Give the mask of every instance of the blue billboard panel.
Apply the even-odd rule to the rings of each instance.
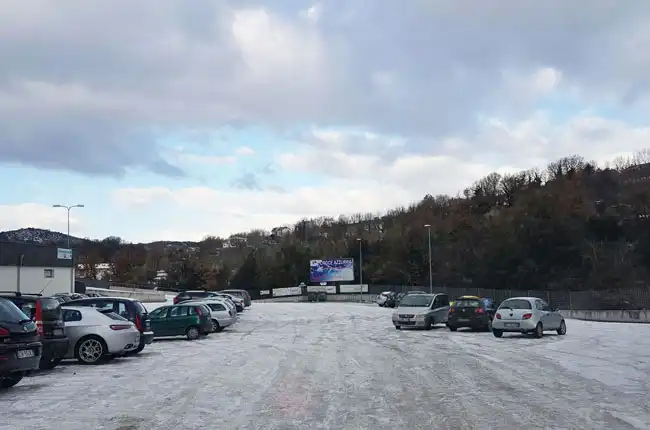
[[[338,259],[334,260],[310,260],[310,282],[329,282],[350,281],[354,280],[354,259]]]

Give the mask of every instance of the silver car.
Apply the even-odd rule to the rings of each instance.
[[[236,311],[229,308],[225,301],[223,299],[215,298],[208,298],[198,301],[190,301],[182,303],[184,304],[202,304],[207,306],[210,310],[213,328],[212,332],[220,332],[225,328],[234,324],[236,320]]]
[[[402,298],[397,309],[393,313],[392,320],[395,328],[399,330],[403,327],[407,327],[431,329],[435,325],[447,322],[449,310],[449,300],[447,294],[441,293],[436,294],[408,294]]]
[[[109,310],[103,310],[92,307],[70,307],[62,306],[63,318],[65,325],[65,331],[70,343],[66,358],[75,358],[83,364],[98,364],[111,358],[123,355],[138,348],[140,340],[140,332],[133,323]]]
[[[566,324],[563,316],[556,310],[551,308],[544,300],[534,297],[516,297],[505,300],[501,303],[495,314],[492,324],[492,330],[495,337],[501,338],[504,332],[529,333],[533,334],[538,338],[542,337],[544,331],[555,331],[560,335],[566,335]]]

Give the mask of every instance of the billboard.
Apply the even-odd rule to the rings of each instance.
[[[311,282],[329,282],[350,281],[354,281],[354,259],[348,259],[324,260],[310,260],[310,278]]]
[[[71,260],[72,258],[72,251],[71,249],[61,248],[57,248],[57,259],[62,259]]]

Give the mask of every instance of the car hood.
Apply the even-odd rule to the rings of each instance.
[[[424,314],[428,313],[431,310],[427,307],[398,307],[394,312],[394,314],[413,314],[417,315]]]

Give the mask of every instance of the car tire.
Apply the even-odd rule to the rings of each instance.
[[[493,335],[498,338],[501,338],[503,335],[503,330],[493,329]]]
[[[212,332],[217,333],[222,331],[223,329],[219,324],[217,320],[213,318],[212,323]]]
[[[7,389],[12,387],[18,384],[22,380],[24,376],[24,372],[16,372],[10,374],[6,376],[0,377],[0,389]]]
[[[186,328],[186,336],[188,340],[195,340],[199,338],[201,333],[198,327],[193,326]]]
[[[431,319],[427,319],[425,322],[424,330],[430,330],[434,327],[433,326]]]
[[[106,360],[108,353],[105,341],[100,336],[89,335],[91,336],[86,336],[80,339],[75,346],[74,352],[77,359],[81,364],[90,365],[96,365]]]
[[[543,337],[543,326],[541,322],[538,322],[538,323],[533,333],[535,337],[535,338],[539,339]]]
[[[449,330],[453,332],[456,332],[458,328],[455,326],[448,326]]]
[[[489,332],[492,331],[492,319],[488,319],[488,321],[486,325],[485,330]]]
[[[557,334],[562,336],[566,335],[566,331],[567,332],[565,320],[562,320],[560,326],[557,331]]]
[[[62,359],[63,358],[53,358],[39,362],[39,369],[44,370],[49,370],[53,369],[61,363]]]

